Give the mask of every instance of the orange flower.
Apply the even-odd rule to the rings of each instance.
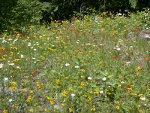
[[[130,84],[126,84],[125,87],[125,89],[130,90],[132,90],[132,86]]]
[[[146,57],[144,59],[145,61],[149,61],[150,59],[150,58]]]

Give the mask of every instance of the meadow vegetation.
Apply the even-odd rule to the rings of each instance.
[[[81,20],[74,17],[71,22],[65,20],[61,22],[57,21],[52,21],[50,25],[46,27],[41,25],[29,25],[24,28],[24,33],[17,32],[15,29],[10,32],[6,30],[0,35],[0,113],[55,113],[59,112],[66,113],[120,113],[150,113],[150,105],[149,101],[150,97],[150,79],[149,75],[150,71],[149,69],[150,63],[150,39],[140,36],[140,32],[150,29],[150,11],[146,11],[134,13],[129,14],[129,17],[126,17],[121,14],[117,14],[116,16],[109,14],[108,18],[105,12],[98,15],[87,15]]]

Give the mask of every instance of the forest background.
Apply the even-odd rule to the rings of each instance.
[[[128,12],[135,12],[140,11],[146,8],[150,7],[150,1],[148,0],[1,0],[0,3],[0,27],[1,31],[6,30],[10,30],[16,28],[20,28],[20,26],[23,26],[31,24],[38,24],[49,23],[53,20],[59,20],[70,19],[70,21],[73,16],[79,17],[83,17],[83,15],[100,13],[105,12],[110,12],[114,14],[121,12],[120,13],[128,14]]]

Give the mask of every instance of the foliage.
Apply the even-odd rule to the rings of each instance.
[[[8,27],[9,25],[10,27],[11,22],[10,24],[10,20],[12,17],[11,10],[16,6],[17,2],[17,0],[7,0],[7,3],[6,0],[1,0],[0,3],[0,29],[7,29]]]
[[[150,1],[148,0],[137,0],[136,8],[139,10],[142,10],[146,8],[150,8]]]
[[[110,11],[116,14],[117,12],[126,13],[133,10],[134,9],[140,9],[144,7],[148,6],[149,2],[142,2],[139,0],[93,0],[44,0],[7,0],[7,3],[3,0],[1,0],[0,3],[0,26],[1,30],[9,30],[15,27],[22,33],[25,28],[25,27],[31,24],[35,24],[44,23],[49,24],[53,20],[58,20],[71,19],[74,15],[79,16],[83,16],[87,14],[95,14],[101,12],[105,12]],[[138,7],[141,5],[143,7]]]
[[[131,5],[130,6],[129,0],[99,0],[69,0],[40,0],[41,2],[52,3],[50,4],[55,6],[53,7],[56,7],[55,11],[49,10],[50,11],[45,11],[47,12],[47,16],[51,16],[51,12],[53,12],[54,16],[52,17],[55,19],[63,20],[61,19],[68,19],[72,16],[74,12],[84,14],[90,13],[92,11],[88,9],[94,9],[98,11],[112,11],[117,12],[121,11],[123,13],[126,9],[130,9]]]
[[[8,113],[6,112],[14,113],[21,113],[25,112],[32,113],[58,113],[77,113],[94,113],[104,112],[109,113],[121,113],[125,112],[132,113],[149,113],[149,96],[150,92],[149,87],[149,77],[150,69],[149,71],[150,62],[149,49],[150,51],[149,39],[144,38],[139,35],[142,30],[150,29],[149,19],[150,15],[150,11],[144,11],[137,14],[130,14],[130,18],[120,15],[120,13],[115,16],[110,13],[111,17],[106,17],[104,13],[100,15],[92,16],[85,16],[83,20],[79,20],[74,17],[74,21],[71,23],[68,21],[63,21],[60,23],[57,21],[52,22],[48,29],[44,26],[40,26],[38,31],[34,25],[27,26],[29,27],[25,30],[27,34],[20,33],[14,30],[12,33],[6,31],[0,35],[0,104],[0,113]]]

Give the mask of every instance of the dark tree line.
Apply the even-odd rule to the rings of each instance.
[[[29,23],[36,24],[45,22],[48,23],[52,20],[56,20],[69,19],[74,15],[76,14],[80,14],[85,15],[83,14],[88,14],[92,13],[92,11],[88,9],[93,9],[98,12],[109,11],[110,11],[115,14],[118,12],[124,13],[126,11],[131,11],[142,10],[145,8],[150,8],[150,0],[134,0],[136,3],[136,7],[133,8],[132,5],[131,1],[134,2],[131,0],[0,0],[0,29],[6,29],[19,25],[21,25]]]
[[[137,8],[140,10],[144,10],[142,9],[147,7],[150,8],[150,0],[138,0],[137,3]]]

